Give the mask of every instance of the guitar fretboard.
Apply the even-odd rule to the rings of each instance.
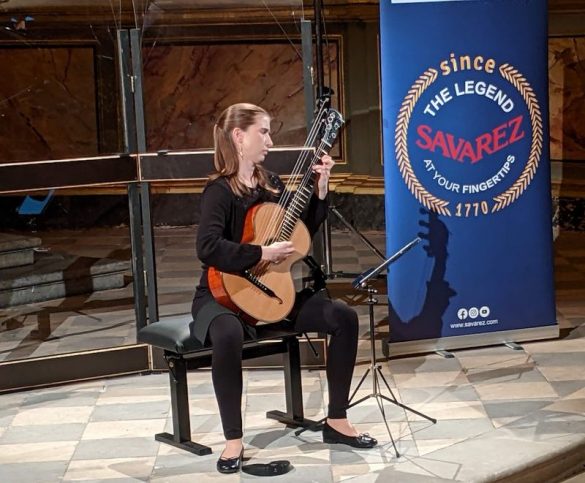
[[[276,239],[279,241],[287,241],[291,239],[294,230],[313,193],[316,175],[312,170],[313,166],[325,155],[329,152],[337,136],[338,131],[343,124],[343,119],[339,113],[334,109],[328,109],[320,119],[313,126],[322,125],[324,131],[318,143],[318,145],[294,195],[286,207],[281,226],[279,227]]]
[[[279,233],[278,241],[286,241],[290,240],[295,227],[302,213],[310,200],[314,190],[315,177],[314,173],[308,173],[303,177],[292,199],[286,208],[285,213]],[[319,147],[309,166],[309,170],[324,155],[328,153],[325,150]]]

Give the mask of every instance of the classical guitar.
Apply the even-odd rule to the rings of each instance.
[[[226,273],[210,267],[208,273],[209,286],[213,295],[217,302],[241,315],[246,322],[254,324],[258,321],[267,322],[277,322],[286,317],[293,308],[296,294],[291,269],[294,264],[306,256],[310,248],[311,240],[309,232],[300,218],[313,193],[315,178],[311,168],[321,157],[329,152],[343,123],[343,119],[340,113],[333,109],[326,109],[316,120],[311,131],[307,144],[316,149],[304,152],[297,162],[296,170],[300,169],[303,173],[297,173],[301,179],[295,192],[285,192],[278,203],[262,203],[254,206],[247,213],[241,243],[267,245],[279,241],[291,241],[295,249],[294,253],[282,262],[278,264],[262,261],[253,267],[240,273]]]

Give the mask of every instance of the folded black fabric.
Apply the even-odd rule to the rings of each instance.
[[[279,460],[264,464],[257,463],[255,464],[249,464],[242,466],[241,470],[245,473],[256,476],[276,476],[284,474],[290,472],[294,468],[288,460]]]

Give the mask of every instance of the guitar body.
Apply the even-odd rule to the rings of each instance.
[[[279,264],[262,261],[249,271],[255,273],[260,283],[271,291],[271,296],[242,275],[221,272],[211,266],[208,270],[208,278],[210,289],[217,302],[239,314],[247,323],[254,324],[258,321],[269,322],[278,322],[287,316],[293,308],[296,294],[291,269],[293,264],[305,257],[309,252],[311,241],[310,235],[305,225],[299,219],[289,239],[293,244],[295,252]],[[285,210],[276,203],[262,203],[250,209],[246,217],[243,236],[241,242],[260,245],[268,245],[276,241],[285,215]]]

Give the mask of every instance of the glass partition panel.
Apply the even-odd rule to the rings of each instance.
[[[0,162],[17,162],[93,156],[123,152],[121,140],[122,125],[118,100],[120,93],[118,69],[117,30],[134,24],[133,16],[122,0],[85,1],[81,0],[12,0],[0,3],[0,59],[3,74],[0,79]]]
[[[137,27],[132,2],[116,0],[11,0],[0,4],[0,168],[0,298],[0,362],[4,362],[126,346],[136,342],[129,231],[128,197],[126,184],[103,184],[105,165],[110,172],[106,179],[125,178],[131,160],[118,156],[125,151],[120,64],[118,30]],[[30,186],[47,186],[47,191],[10,191],[7,170],[12,165],[33,166]],[[67,189],[59,183],[67,178]],[[84,182],[75,183],[78,175]],[[26,179],[18,182],[26,187]]]

